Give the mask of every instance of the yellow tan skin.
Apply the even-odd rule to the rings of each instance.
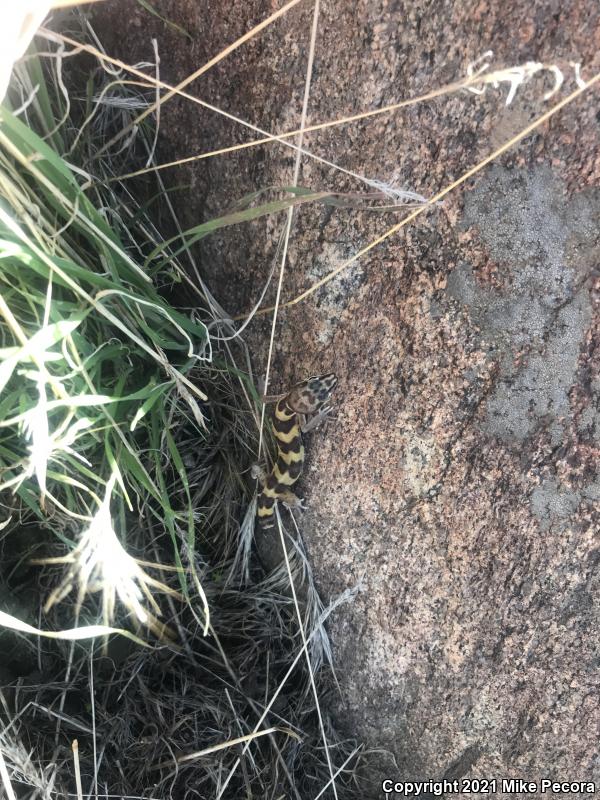
[[[332,373],[311,378],[294,386],[290,392],[276,404],[272,425],[278,448],[277,459],[271,472],[264,483],[264,487],[259,497],[257,514],[259,525],[265,529],[273,526],[276,501],[280,501],[291,507],[301,506],[302,501],[290,490],[302,473],[305,452],[302,440],[302,432],[314,428],[326,417],[330,410],[328,403],[331,394],[337,383],[337,377]],[[315,415],[306,423],[305,421],[309,415]]]

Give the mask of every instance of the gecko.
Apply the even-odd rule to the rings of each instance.
[[[275,504],[279,500],[289,507],[302,508],[302,500],[295,495],[291,489],[301,475],[304,459],[304,450],[302,433],[313,429],[324,420],[332,410],[328,403],[331,394],[337,383],[336,374],[329,373],[321,376],[312,377],[295,385],[290,392],[277,402],[272,423],[273,431],[276,439],[278,452],[276,461],[271,472],[267,477],[262,473],[263,489],[258,499],[257,517],[261,528],[265,529],[273,527]]]

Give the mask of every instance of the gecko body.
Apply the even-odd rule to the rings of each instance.
[[[337,383],[337,378],[332,372],[321,376],[313,377],[294,386],[290,392],[277,402],[272,422],[273,431],[276,439],[278,452],[276,461],[271,472],[264,482],[263,489],[258,499],[257,517],[260,527],[265,529],[273,526],[276,501],[280,501],[291,507],[301,507],[302,501],[292,492],[291,488],[301,475],[304,461],[304,450],[302,433],[314,428],[324,419],[331,410],[328,403],[331,394]]]

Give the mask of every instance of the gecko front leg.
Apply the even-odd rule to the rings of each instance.
[[[329,419],[330,419],[333,411],[333,406],[329,405],[326,405],[309,419],[306,415],[302,414],[299,415],[300,419],[300,426],[302,433],[308,433],[314,430]]]
[[[261,376],[258,381],[257,388],[258,393],[263,404],[271,404],[277,402],[286,396],[286,393],[282,393],[271,395],[265,394],[266,382],[265,380],[266,376]]]

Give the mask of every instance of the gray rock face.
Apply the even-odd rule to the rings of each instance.
[[[383,751],[370,795],[382,796],[375,782],[383,777],[412,780],[470,777],[600,781],[598,688],[598,580],[600,516],[600,297],[598,225],[600,214],[597,95],[588,94],[420,221],[379,247],[304,302],[280,314],[273,389],[334,366],[340,378],[338,422],[312,436],[303,490],[310,507],[301,524],[323,595],[329,596],[361,580],[364,589],[354,604],[339,611],[330,629],[342,694],[332,711],[338,723]],[[587,76],[600,66],[600,10],[595,0],[417,3],[330,1],[322,4],[309,122],[330,119],[439,87],[463,74],[467,63],[491,46],[502,66],[532,60],[555,62],[582,61]],[[442,188],[545,110],[542,94],[549,87],[541,77],[522,87],[512,105],[504,108],[505,88],[478,97],[462,94],[308,136],[306,147],[362,175],[398,181],[427,196]],[[194,92],[271,130],[293,129],[299,120],[312,7],[301,3],[280,22],[204,76]],[[296,214],[283,297],[292,298],[399,219],[395,214],[312,206]],[[272,145],[184,167],[169,180],[194,186],[182,210],[191,224],[230,206],[234,199],[263,187],[289,184],[293,160],[285,149]],[[175,82],[271,12],[270,4],[232,2],[236,13],[210,14],[209,4],[162,2],[160,11],[192,31],[194,42],[184,45],[158,23],[133,45],[138,57],[150,57],[150,35],[159,36],[163,76]],[[233,314],[251,308],[263,284],[284,220],[254,223],[205,242],[198,254],[216,295]],[[182,100],[163,108],[160,156],[166,161],[252,137]],[[300,183],[315,189],[362,192],[365,186],[307,159]],[[250,331],[259,374],[264,368],[268,323],[260,318]]]
[[[576,269],[577,255],[571,252],[570,241],[578,234],[579,246],[589,250],[594,246],[598,221],[597,204],[592,196],[587,204],[580,194],[570,203],[564,201],[564,186],[545,168],[522,174],[494,168],[466,199],[464,223],[478,228],[492,258],[511,267],[508,291],[479,288],[469,263],[462,264],[449,275],[448,293],[468,306],[471,318],[481,329],[483,337],[492,347],[491,355],[500,359],[501,376],[487,404],[485,431],[502,439],[522,441],[533,433],[543,418],[552,418],[551,440],[556,445],[565,433],[560,421],[570,413],[568,393],[576,378],[578,356],[591,320],[590,292],[581,291],[582,272]],[[515,366],[514,355],[523,352],[522,359]]]

